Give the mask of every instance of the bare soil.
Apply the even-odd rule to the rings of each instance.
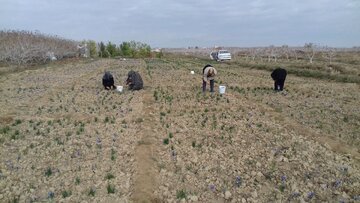
[[[360,125],[359,84],[338,82],[288,75],[283,92],[274,92],[270,72],[245,68],[234,62],[212,64],[218,71],[215,86],[226,85],[226,93],[221,95],[217,92],[213,95],[201,93],[201,74],[202,68],[209,60],[187,58],[139,59],[118,60],[112,59],[86,60],[53,64],[0,75],[0,202],[237,202],[356,202],[360,200]],[[103,90],[101,79],[105,69],[113,73],[116,85],[122,85],[129,70],[139,71],[146,85],[143,90],[133,92],[126,90],[122,93]]]

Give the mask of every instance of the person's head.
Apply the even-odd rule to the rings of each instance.
[[[103,77],[104,79],[108,79],[113,78],[112,74],[108,71],[104,71],[104,76]]]
[[[135,71],[131,70],[128,72],[128,77],[132,77],[135,73]]]
[[[215,71],[213,67],[210,67],[209,71],[208,72],[207,77],[214,77],[215,75]]]

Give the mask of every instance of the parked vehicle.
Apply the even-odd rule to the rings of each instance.
[[[219,50],[217,51],[211,52],[210,57],[212,59],[217,61],[230,60],[231,60],[231,53],[226,50]]]

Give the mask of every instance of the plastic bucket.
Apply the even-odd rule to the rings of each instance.
[[[117,86],[116,88],[117,92],[120,92],[120,94],[123,90],[123,86]]]
[[[225,94],[226,86],[220,85],[219,88],[219,93],[221,94]]]

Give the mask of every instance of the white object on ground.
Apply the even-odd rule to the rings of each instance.
[[[123,90],[123,86],[118,86],[117,85],[116,90],[121,93]]]
[[[194,71],[191,71],[191,74],[194,74]]]
[[[224,94],[226,89],[226,86],[220,85],[219,88],[219,92],[220,94]]]

